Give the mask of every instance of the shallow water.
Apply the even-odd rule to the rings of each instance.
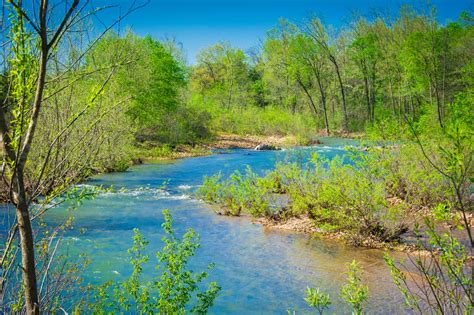
[[[86,201],[76,210],[70,211],[60,208],[50,211],[46,219],[49,224],[63,222],[70,214],[75,217],[74,230],[68,233],[65,243],[70,254],[86,253],[93,261],[85,278],[86,282],[100,284],[107,280],[121,279],[129,275],[130,269],[126,250],[131,246],[132,228],[137,227],[150,242],[150,252],[161,248],[163,209],[170,208],[176,230],[181,234],[188,228],[194,228],[201,236],[201,248],[191,262],[193,270],[202,270],[211,262],[217,263],[208,280],[215,281],[223,288],[210,313],[217,314],[286,314],[288,309],[297,309],[299,314],[310,311],[304,300],[306,286],[320,287],[334,298],[331,313],[350,313],[338,297],[339,288],[344,282],[346,264],[357,258],[366,270],[365,277],[370,289],[370,298],[368,308],[369,313],[387,313],[400,312],[400,299],[382,259],[383,253],[377,250],[355,249],[331,241],[312,239],[305,235],[266,229],[243,218],[233,218],[218,216],[204,204],[194,199],[191,192],[202,182],[203,175],[211,175],[220,171],[226,176],[236,170],[244,171],[248,164],[259,173],[272,168],[277,161],[293,160],[304,162],[312,151],[328,157],[345,154],[339,142],[330,145],[276,152],[260,152],[245,150],[233,150],[211,156],[183,159],[164,163],[135,166],[126,172],[97,176],[87,184],[110,186],[124,189],[118,192],[101,194],[94,200]],[[87,229],[84,234],[78,233],[82,229]]]

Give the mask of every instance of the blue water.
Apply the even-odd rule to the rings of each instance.
[[[77,210],[68,211],[63,208],[53,209],[46,217],[47,224],[61,223],[71,215],[75,218],[73,230],[67,234],[63,248],[73,256],[79,253],[85,253],[93,260],[88,271],[84,276],[86,281],[96,285],[109,280],[123,279],[131,273],[126,250],[131,246],[132,229],[137,227],[150,242],[149,249],[152,253],[161,247],[163,209],[170,209],[176,230],[181,234],[188,228],[194,228],[201,236],[201,247],[190,263],[194,271],[204,270],[211,261],[216,264],[209,277],[209,281],[217,281],[222,290],[211,310],[215,314],[286,314],[289,308],[297,310],[299,314],[310,311],[304,300],[305,291],[308,286],[321,288],[333,297],[331,312],[348,313],[349,309],[343,305],[338,297],[339,288],[344,282],[346,264],[355,259],[359,260],[366,271],[365,278],[370,288],[369,313],[385,313],[399,311],[400,297],[392,283],[387,269],[382,260],[383,253],[377,250],[357,249],[326,240],[311,239],[308,235],[272,230],[253,223],[249,219],[218,216],[204,204],[192,197],[193,190],[202,182],[203,176],[221,172],[226,176],[236,170],[244,171],[248,164],[255,170],[262,173],[272,168],[277,161],[305,161],[312,151],[329,158],[346,153],[337,143],[330,147],[302,148],[276,152],[259,152],[247,150],[233,150],[204,157],[190,158],[156,164],[148,164],[132,167],[126,172],[101,175],[90,180],[87,184],[113,186],[121,191],[113,193],[104,193],[89,201],[85,201]]]

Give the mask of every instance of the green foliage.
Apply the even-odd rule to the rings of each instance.
[[[9,38],[12,42],[11,46],[11,58],[8,59],[8,78],[11,87],[6,101],[12,106],[10,113],[11,114],[10,121],[12,132],[8,135],[13,151],[19,151],[31,117],[28,114],[31,109],[31,105],[35,90],[36,76],[38,69],[38,62],[35,55],[35,40],[33,35],[26,30],[24,18],[17,9],[15,14],[10,12],[10,19],[12,23],[9,34]]]
[[[383,182],[376,181],[369,173],[364,174],[362,169],[357,168],[351,165],[343,164],[342,158],[336,158],[329,161],[316,156],[312,158],[315,166],[314,178],[322,178],[317,190],[316,194],[310,195],[308,199],[298,200],[300,208],[302,203],[310,208],[310,214],[317,221],[328,224],[328,223],[335,227],[349,230],[352,229],[358,234],[366,236],[381,234],[379,237],[383,239],[385,232],[382,223],[377,218],[383,213],[385,204],[385,198]]]
[[[218,201],[219,199],[220,190],[222,185],[219,182],[222,177],[223,176],[219,173],[216,174],[209,177],[207,176],[204,177],[204,181],[202,186],[198,188],[197,192],[196,190],[196,195],[200,197],[202,199],[210,203],[214,203]]]
[[[173,148],[168,144],[158,145],[154,145],[152,144],[148,146],[147,147],[145,142],[144,146],[136,149],[136,154],[138,157],[151,158],[164,158],[172,156],[173,152]]]
[[[209,133],[206,126],[209,119],[205,112],[186,106],[183,96],[183,91],[187,84],[185,67],[174,55],[176,47],[172,46],[168,47],[149,36],[141,38],[129,32],[123,37],[112,34],[102,39],[88,58],[89,63],[103,63],[115,56],[115,50],[121,51],[129,57],[128,63],[121,67],[113,81],[115,94],[128,97],[129,99],[125,113],[130,120],[135,138],[139,141],[155,141],[165,144],[175,145],[181,143],[194,143],[199,139],[208,137]]]
[[[303,140],[310,139],[316,129],[316,126],[312,118],[303,113],[293,113],[289,110],[283,109],[276,106],[268,106],[264,107],[250,106],[227,108],[223,107],[214,100],[198,95],[194,95],[190,101],[190,108],[199,108],[209,119],[207,125],[208,129],[213,133],[232,133],[242,135],[284,136],[298,136]]]
[[[347,283],[341,287],[340,294],[344,301],[350,305],[353,309],[352,314],[360,315],[363,314],[364,305],[367,301],[369,291],[367,285],[364,284],[362,280],[362,270],[359,264],[355,259],[347,267]],[[332,303],[329,295],[323,292],[318,288],[307,288],[305,300],[310,307],[315,309],[319,315],[321,314],[330,307]]]
[[[424,207],[434,207],[437,203],[453,198],[449,188],[449,184],[440,174],[431,171],[429,163],[424,160],[423,154],[417,145],[408,143],[394,147],[389,150],[374,150],[370,152],[378,162],[380,171],[386,181],[386,189],[389,194],[407,202],[411,208],[420,209]]]
[[[232,106],[244,106],[251,97],[251,84],[249,78],[250,73],[246,55],[242,50],[233,48],[227,43],[220,43],[201,51],[197,57],[197,65],[193,68],[191,86],[192,89],[218,103],[225,108],[229,108]]]
[[[225,215],[240,215],[243,210],[256,216],[260,216],[269,209],[269,203],[267,199],[267,182],[263,179],[256,176],[249,167],[244,175],[237,171],[227,179],[222,179],[220,173],[210,177],[205,177],[203,184],[196,192],[197,196],[207,202],[216,204],[223,210]]]
[[[394,282],[405,299],[405,304],[412,309],[422,312],[434,310],[438,312],[468,314],[472,312],[473,308],[471,289],[474,285],[469,265],[469,252],[456,236],[452,233],[440,233],[436,228],[436,222],[426,217],[425,222],[426,228],[424,232],[416,229],[417,240],[419,247],[426,248],[423,238],[426,232],[428,240],[428,248],[426,252],[417,255],[411,259],[409,265],[402,261],[397,261],[387,254],[384,258],[390,270]],[[414,290],[414,287],[428,289],[425,293]],[[416,274],[408,272],[414,267]]]
[[[433,13],[423,14],[408,6],[403,6],[396,20],[390,21],[380,18],[370,21],[361,16],[348,29],[338,32],[331,32],[331,25],[323,25],[316,16],[300,27],[281,18],[276,27],[270,30],[262,44],[262,49],[245,55],[240,49],[234,48],[227,43],[220,43],[200,51],[196,64],[190,69],[188,97],[194,105],[205,109],[211,116],[212,130],[243,134],[252,133],[271,135],[302,135],[307,138],[307,132],[314,133],[321,129],[340,131],[376,129],[388,138],[397,138],[406,131],[405,118],[428,122],[429,126],[443,125],[450,115],[451,110],[448,105],[459,93],[472,89],[472,50],[473,28],[466,18],[441,26]],[[268,118],[266,108],[284,118],[274,123]],[[295,130],[282,127],[290,121],[290,126],[298,126]]]
[[[422,285],[431,289],[432,294],[421,298],[425,304],[441,312],[472,312],[472,280],[466,272],[472,253],[472,171],[474,61],[472,16],[464,12],[458,22],[439,24],[433,13],[420,14],[405,6],[393,21],[358,19],[349,30],[342,30],[336,38],[316,17],[303,29],[284,20],[265,37],[261,51],[251,55],[224,43],[202,50],[195,66],[186,67],[176,46],[147,37],[141,38],[129,32],[123,37],[110,33],[86,50],[85,60],[75,60],[82,53],[79,48],[57,45],[48,55],[45,92],[31,153],[25,166],[25,185],[32,200],[40,199],[45,203],[81,200],[95,193],[67,187],[97,172],[125,170],[136,155],[169,156],[178,145],[198,143],[220,132],[297,137],[303,143],[321,129],[366,130],[372,139],[395,140],[395,146],[388,148],[369,147],[367,154],[358,152],[351,156],[349,163],[341,158],[329,160],[314,156],[310,165],[281,164],[264,176],[258,176],[249,169],[243,174],[236,172],[227,180],[218,175],[208,178],[198,192],[201,198],[222,207],[225,214],[239,215],[243,212],[276,220],[308,215],[322,230],[343,231],[356,246],[367,240],[395,241],[405,229],[403,217],[428,212],[424,231],[417,231],[419,239],[428,238],[428,244],[419,242],[429,253],[428,263],[419,257],[414,264],[422,278]],[[137,233],[130,253],[133,271],[129,280],[119,284],[109,284],[97,289],[97,311],[183,313],[191,299],[198,304],[190,310],[200,314],[209,308],[219,289],[213,283],[206,292],[198,292],[198,284],[207,276],[186,271],[186,264],[198,247],[196,236],[192,231],[179,240],[171,229],[171,220],[166,213],[166,247],[156,256],[163,271],[159,280],[141,286],[143,266],[149,259],[144,252],[147,242]],[[29,120],[38,72],[39,39],[29,32],[21,12],[12,9],[1,84],[7,129],[2,142],[15,152],[20,152]],[[358,265],[353,262],[343,294],[359,314],[366,294],[360,282]],[[422,309],[419,297],[413,294],[399,264],[386,258],[396,282],[411,308]],[[320,312],[329,301],[322,292],[308,289],[308,302]],[[7,179],[18,163],[7,157],[4,172]],[[470,249],[452,232],[455,228],[465,233],[470,242]],[[45,257],[50,249],[40,239],[38,252]],[[12,247],[5,251],[7,266],[14,262]],[[448,226],[449,233],[436,232],[440,224]],[[30,214],[41,214],[44,208],[37,207]],[[82,38],[71,38],[70,43],[82,42]],[[19,298],[16,311],[23,309]]]
[[[238,215],[243,212],[259,217],[282,220],[292,217],[309,216],[320,229],[328,231],[344,231],[348,240],[355,245],[361,245],[368,240],[385,241],[395,241],[406,229],[402,216],[410,207],[403,198],[399,203],[390,202],[389,188],[393,186],[391,170],[386,168],[388,151],[381,155],[376,152],[367,154],[355,151],[352,155],[350,163],[346,163],[343,158],[337,157],[331,160],[314,155],[309,165],[300,165],[296,163],[278,164],[274,170],[260,177],[249,169],[243,174],[236,172],[227,179],[223,179],[218,175],[205,179],[203,185],[197,192],[199,197],[210,203],[214,203],[220,206],[225,214]],[[412,178],[404,178],[407,182]],[[414,186],[419,184],[409,182]]]
[[[353,260],[348,267],[347,278],[347,283],[341,289],[341,297],[348,303],[352,306],[353,310],[352,314],[356,314],[359,315],[363,313],[363,307],[366,302],[368,298],[368,287],[361,282],[362,271],[358,262]]]
[[[172,226],[172,218],[166,209],[163,213],[166,221],[162,225],[166,234],[163,238],[164,247],[155,254],[158,262],[156,269],[162,272],[152,281],[144,282],[143,277],[144,266],[149,260],[149,256],[144,253],[148,243],[139,232],[138,228],[134,230],[133,247],[128,250],[132,267],[132,274],[126,281],[115,283],[109,282],[94,289],[93,301],[88,305],[94,314],[121,314],[129,312],[144,314],[184,314],[188,312],[199,314],[205,314],[212,305],[220,290],[215,282],[211,282],[206,290],[202,291],[200,285],[208,276],[207,272],[196,273],[188,269],[187,265],[191,257],[195,255],[196,251],[199,247],[199,237],[192,229],[188,230],[181,239],[176,236]],[[210,270],[214,265],[209,265]]]
[[[281,136],[290,135],[300,135],[304,138],[315,130],[313,120],[307,117],[306,113],[296,113],[293,107],[282,107],[268,100],[268,84],[260,62],[252,64],[241,50],[230,47],[226,42],[211,47],[200,52],[197,58],[197,64],[192,69],[192,73],[190,77],[190,101],[192,107],[204,108],[211,117],[210,125],[213,132],[229,132],[238,134],[277,135]],[[287,93],[292,92],[286,89]]]
[[[450,189],[450,183],[440,174],[430,171],[430,166],[423,158],[423,154],[415,144],[404,144],[392,147],[382,148],[374,146],[369,148],[367,153],[356,150],[348,153],[345,158],[337,157],[330,160],[313,154],[310,165],[289,164],[279,163],[274,170],[261,177],[249,169],[243,174],[237,172],[225,180],[220,174],[205,179],[203,185],[197,192],[199,197],[212,204],[217,204],[225,215],[239,215],[244,212],[254,216],[280,220],[300,216],[309,216],[322,231],[344,231],[346,239],[355,245],[370,245],[371,241],[386,242],[397,241],[400,235],[407,230],[407,215],[412,216],[431,208],[439,216],[448,216],[438,204],[450,204],[454,196]]]
[[[405,298],[405,303],[411,308],[420,312],[470,314],[473,310],[474,300],[472,290],[474,286],[472,275],[472,262],[473,240],[471,223],[467,218],[472,212],[472,205],[469,201],[471,192],[473,168],[471,161],[473,153],[472,145],[473,141],[472,116],[466,113],[466,100],[470,96],[462,94],[457,97],[457,101],[450,105],[451,111],[443,126],[430,134],[420,133],[420,128],[410,121],[408,123],[414,140],[422,152],[425,160],[429,164],[431,171],[440,176],[448,183],[449,197],[439,202],[433,209],[432,215],[424,215],[424,228],[417,226],[415,230],[418,246],[425,250],[421,253],[412,258],[409,265],[401,261],[396,261],[387,255],[385,259],[390,269],[394,282]],[[439,230],[442,225],[448,225],[449,229]],[[436,145],[432,145],[432,141],[436,141]]]
[[[317,314],[322,314],[324,310],[329,308],[331,304],[331,301],[330,296],[322,292],[321,292],[319,288],[314,289],[312,288],[307,288],[305,301],[307,302],[308,306],[309,306],[315,309],[319,313]]]
[[[210,177],[205,177],[203,185],[198,189],[196,193],[198,197],[210,203],[217,203],[223,210],[225,215],[240,215],[243,210],[257,217],[266,216],[271,217],[275,215],[271,206],[272,200],[272,194],[274,183],[267,178],[258,176],[248,167],[246,173],[242,174],[237,171],[232,174],[229,179],[223,181],[220,173]]]

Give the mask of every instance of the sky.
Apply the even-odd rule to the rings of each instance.
[[[419,7],[426,6],[426,1],[417,0],[280,0],[151,0],[147,6],[136,11],[127,17],[124,23],[140,36],[149,34],[158,39],[173,38],[182,44],[186,53],[188,62],[192,64],[198,51],[221,41],[227,41],[233,46],[238,47],[246,51],[258,45],[260,40],[264,38],[267,31],[276,25],[279,18],[286,18],[295,23],[299,23],[312,14],[318,15],[326,24],[330,24],[337,28],[346,24],[354,13],[361,14],[370,17],[376,11],[381,11],[387,14],[394,14],[402,4],[413,4]],[[448,20],[456,20],[461,11],[474,10],[474,0],[431,0],[431,4],[437,6],[439,22],[443,23]],[[129,0],[97,0],[96,3],[119,3],[123,11],[133,2]],[[106,13],[112,15],[117,13],[111,10]]]

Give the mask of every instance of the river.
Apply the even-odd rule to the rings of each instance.
[[[202,181],[203,176],[221,172],[225,176],[236,170],[244,171],[248,164],[259,173],[272,168],[277,161],[293,160],[304,162],[311,151],[329,157],[345,154],[344,143],[336,141],[328,145],[293,149],[286,151],[256,151],[237,149],[206,156],[135,166],[125,172],[100,175],[90,180],[87,184],[94,185],[113,186],[118,192],[104,193],[91,200],[86,201],[76,210],[68,211],[63,208],[53,209],[45,219],[50,225],[62,222],[70,215],[74,216],[74,229],[66,235],[63,247],[72,257],[79,253],[86,253],[92,260],[84,281],[99,285],[107,280],[124,279],[130,272],[127,250],[131,245],[132,229],[137,227],[150,242],[151,261],[155,262],[152,253],[161,247],[163,209],[170,209],[176,230],[181,234],[188,228],[194,228],[201,237],[201,247],[191,262],[192,270],[204,270],[211,261],[216,264],[209,277],[208,281],[217,281],[222,290],[211,310],[212,314],[286,314],[288,309],[296,310],[299,315],[310,311],[304,300],[305,291],[308,286],[320,288],[331,295],[333,302],[330,313],[351,313],[338,296],[340,286],[344,283],[346,266],[352,259],[357,259],[365,270],[364,280],[369,284],[370,296],[367,308],[369,313],[388,313],[401,312],[401,298],[391,280],[389,272],[384,263],[382,251],[349,247],[332,241],[318,239],[302,234],[272,230],[253,223],[249,219],[218,216],[203,203],[193,198],[193,192]],[[150,274],[152,269],[146,269]]]

